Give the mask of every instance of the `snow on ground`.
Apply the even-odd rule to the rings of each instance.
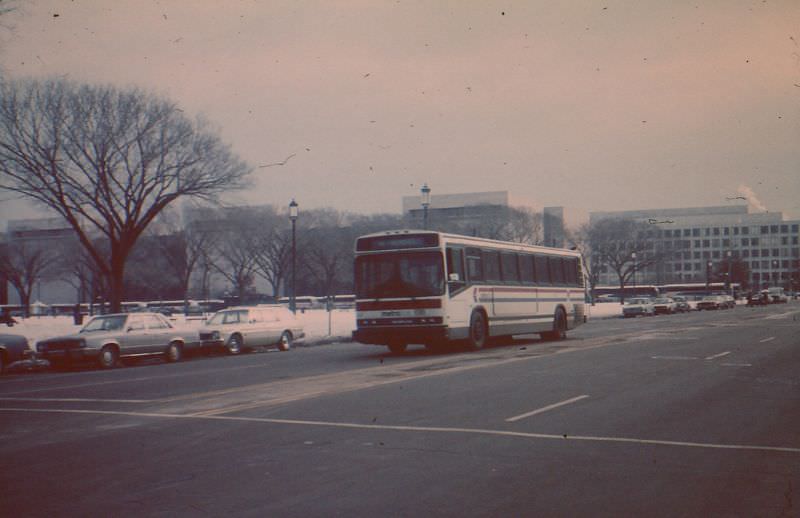
[[[336,310],[329,313],[324,310],[307,310],[303,312],[298,311],[297,315],[305,330],[307,343],[312,343],[340,338],[350,338],[352,331],[355,327],[355,310]],[[82,326],[75,326],[71,316],[36,316],[25,319],[18,319],[19,323],[12,327],[0,326],[0,333],[20,334],[26,336],[33,349],[37,341],[62,335],[77,333]],[[200,328],[204,320],[197,318],[186,318],[182,316],[170,317],[170,321],[180,330],[193,334]]]

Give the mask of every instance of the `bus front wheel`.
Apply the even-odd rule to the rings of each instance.
[[[468,348],[471,350],[480,350],[486,345],[488,338],[488,326],[484,314],[478,310],[472,313],[470,320],[469,334],[467,342]]]

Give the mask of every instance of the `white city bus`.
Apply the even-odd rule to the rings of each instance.
[[[567,331],[585,322],[585,291],[580,254],[574,251],[428,231],[401,230],[371,234],[357,238],[355,254],[356,328],[352,338],[360,343],[386,345],[394,353],[402,353],[409,344],[422,344],[431,349],[452,340],[464,340],[470,349],[481,349],[490,338],[519,334],[540,333],[543,339],[564,339]]]

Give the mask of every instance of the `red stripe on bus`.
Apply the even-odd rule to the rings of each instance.
[[[385,301],[378,301],[358,302],[355,308],[359,311],[390,310],[393,309],[420,309],[441,308],[442,304],[441,299],[427,299],[425,300],[407,300]]]

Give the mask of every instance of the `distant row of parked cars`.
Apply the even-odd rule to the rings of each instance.
[[[638,297],[627,300],[623,308],[622,313],[624,318],[630,318],[638,316],[651,316],[659,314],[669,314],[687,312],[693,309],[687,297],[681,296],[675,296],[671,297],[658,297],[654,299],[647,297]],[[736,301],[732,296],[725,294],[708,295],[696,302],[695,309],[700,310],[708,310],[729,309],[735,307]]]
[[[122,358],[159,355],[169,362],[180,361],[186,353],[197,351],[222,351],[232,354],[238,354],[246,349],[275,346],[281,351],[286,351],[305,338],[303,326],[288,308],[278,305],[228,308],[217,312],[199,329],[179,329],[160,313],[144,313],[140,312],[99,315],[92,318],[75,334],[37,341],[35,352],[31,350],[25,337],[17,335],[0,335],[0,373],[12,362],[33,358],[46,360],[53,366],[65,366],[87,361],[96,363],[100,368],[111,368],[117,366]]]

